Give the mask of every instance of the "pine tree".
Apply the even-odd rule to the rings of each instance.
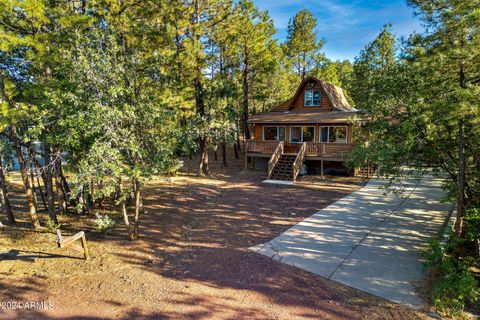
[[[480,137],[478,128],[480,69],[480,4],[479,0],[467,1],[458,1],[444,0],[435,2],[418,0],[419,1],[408,1],[418,12],[428,28],[424,36],[416,35],[411,38],[408,56],[416,66],[421,81],[419,87],[422,98],[418,106],[428,118],[429,135],[428,140],[439,163],[451,176],[456,186],[457,202],[457,216],[455,228],[458,237],[464,232],[463,221],[465,210],[468,206],[480,202],[478,179],[474,178],[479,173],[478,154]]]
[[[256,93],[260,95],[261,83],[268,83],[268,77],[273,77],[273,73],[275,68],[275,57],[273,53],[276,44],[272,37],[275,33],[273,22],[266,12],[259,11],[250,0],[243,0],[238,5],[238,18],[236,21],[236,50],[238,53],[238,65],[241,76],[243,109],[242,112],[244,135],[247,140],[251,138],[250,131],[248,127],[248,119],[250,112],[249,101],[254,100],[255,92],[252,90],[257,90]]]
[[[317,31],[315,29],[317,25],[317,20],[314,18],[312,13],[306,9],[303,9],[296,14],[289,22],[287,31],[286,52],[288,57],[292,62],[295,74],[302,80],[311,72],[313,68],[317,66],[324,58],[320,51],[325,43],[323,39],[318,39]]]

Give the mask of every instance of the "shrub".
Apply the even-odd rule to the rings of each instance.
[[[474,264],[473,259],[469,259],[459,260],[450,254],[456,246],[461,245],[461,242],[453,241],[442,244],[439,240],[435,240],[430,243],[429,249],[423,254],[426,259],[426,265],[431,271],[435,271],[436,279],[435,279],[432,292],[433,296],[433,305],[441,312],[445,313],[450,316],[460,315],[464,308],[466,303],[475,303],[480,297],[480,292],[478,283],[469,268]]]
[[[57,224],[49,217],[48,216],[46,226],[48,230],[52,232],[56,232],[57,229],[60,229],[61,225],[62,224]]]
[[[456,260],[452,257],[447,257],[440,266],[441,272],[441,277],[436,281],[433,292],[434,294],[434,306],[440,311],[445,312],[450,315],[458,315],[464,308],[466,303],[473,303],[478,300],[480,293],[477,283],[470,269],[470,263]]]
[[[466,230],[465,235],[467,240],[472,241],[474,241],[480,238],[480,207],[474,207],[466,210],[465,214]]]
[[[96,214],[95,222],[97,231],[102,232],[100,233],[104,234],[111,230],[113,227],[115,223],[116,222],[107,215],[104,215]]]

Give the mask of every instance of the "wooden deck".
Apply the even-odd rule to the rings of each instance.
[[[350,143],[321,143],[307,142],[306,146],[305,159],[310,160],[341,161],[345,161],[353,148],[354,144]],[[270,158],[279,144],[279,141],[269,141],[251,140],[246,142],[246,156],[253,157],[259,157]],[[295,144],[285,143],[284,148],[284,154],[297,154],[300,150],[302,144]]]

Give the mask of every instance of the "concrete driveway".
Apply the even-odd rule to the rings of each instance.
[[[365,187],[354,192],[299,223],[271,241],[251,248],[252,250],[282,262],[308,271],[398,303],[402,303],[414,308],[421,308],[424,304],[417,293],[416,288],[426,275],[421,262],[420,250],[424,249],[429,239],[439,232],[449,212],[452,208],[451,204],[440,203],[444,193],[441,187],[442,180],[426,173],[421,180],[411,176],[401,181],[402,194],[386,193],[381,187],[387,183],[385,179],[373,178]]]

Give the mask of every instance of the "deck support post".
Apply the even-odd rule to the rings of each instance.
[[[370,177],[370,163],[367,159],[367,179],[371,178]]]
[[[324,161],[322,158],[321,163],[321,178],[323,181],[324,177]]]

